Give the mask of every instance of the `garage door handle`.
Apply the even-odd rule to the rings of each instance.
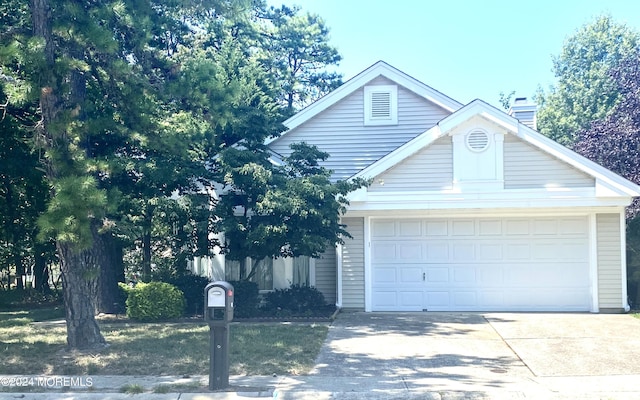
[[[423,281],[426,281],[426,273],[423,272],[422,277]]]

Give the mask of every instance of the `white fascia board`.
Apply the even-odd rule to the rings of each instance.
[[[620,176],[598,164],[582,156],[523,124],[519,124],[519,128],[517,132],[517,136],[529,143],[572,166],[595,178],[600,185],[606,185],[622,194],[633,197],[640,197],[640,186]]]
[[[281,134],[279,137],[287,133],[320,113],[335,104],[377,77],[382,76],[404,87],[420,96],[450,112],[454,112],[462,107],[462,104],[382,61],[379,61],[346,82],[338,88],[326,95],[289,118],[283,124],[289,129]],[[268,144],[278,139],[278,137],[266,139],[265,144]]]
[[[505,208],[537,208],[580,207],[626,207],[633,201],[631,196],[596,197],[595,188],[580,188],[578,189],[566,189],[557,191],[547,190],[530,190],[526,189],[518,190],[477,193],[463,193],[452,191],[438,193],[417,191],[411,192],[377,193],[367,193],[356,198],[346,197],[350,202],[349,211],[366,210],[388,210],[455,209],[474,208],[478,209]]]
[[[460,125],[475,116],[479,116],[487,120],[512,132],[517,132],[518,126],[518,121],[514,117],[510,116],[481,100],[476,99],[459,110],[441,120],[438,124],[443,134],[447,134]]]
[[[567,216],[587,216],[599,213],[619,213],[621,208],[617,206],[601,207],[576,207],[510,208],[482,208],[428,209],[410,210],[412,209],[400,210],[348,210],[344,217],[373,217],[396,218],[459,218],[498,217],[544,217]]]
[[[369,166],[357,173],[353,178],[362,178],[367,179],[376,177],[429,145],[442,136],[439,126],[435,124],[435,126],[414,138]]]

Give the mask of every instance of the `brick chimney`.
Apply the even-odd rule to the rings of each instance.
[[[527,126],[533,129],[537,129],[537,118],[536,120],[537,105],[533,103],[528,102],[527,97],[519,97],[514,100],[512,105],[508,111],[508,114],[516,118],[522,123]]]

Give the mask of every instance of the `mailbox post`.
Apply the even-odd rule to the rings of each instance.
[[[222,389],[228,387],[229,383],[229,322],[233,321],[234,301],[234,290],[232,285],[224,281],[218,281],[208,284],[205,288],[204,295],[205,307],[204,318],[207,322],[210,328],[210,357],[209,380],[209,390],[215,390]]]

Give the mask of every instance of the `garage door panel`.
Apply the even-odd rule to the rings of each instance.
[[[382,238],[393,238],[397,236],[396,231],[396,223],[393,221],[382,221],[372,221],[372,237],[375,238],[381,237]]]
[[[453,299],[453,306],[457,308],[461,308],[476,307],[478,302],[477,297],[477,293],[474,291],[453,291],[452,295]]]
[[[533,235],[556,235],[558,231],[558,223],[557,219],[547,218],[549,219],[534,219],[533,226]]]
[[[559,235],[574,235],[583,236],[588,230],[588,221],[584,218],[564,218],[560,220],[559,229]]]
[[[473,242],[469,241],[462,241],[460,242],[454,242],[451,246],[452,252],[451,256],[451,260],[457,262],[464,261],[471,262],[475,260],[475,246]]]
[[[422,236],[422,221],[401,221],[398,223],[399,229],[399,237],[418,237]]]
[[[425,222],[426,232],[426,236],[429,237],[448,236],[449,232],[449,225],[447,220],[431,220]]]
[[[425,255],[426,259],[430,262],[445,262],[449,260],[449,244],[446,242],[434,241],[428,240],[426,243],[426,251]]]
[[[432,290],[426,292],[425,307],[428,310],[437,310],[433,308],[446,308],[451,304],[449,291],[430,291]]]
[[[478,259],[483,260],[503,260],[503,250],[504,244],[500,243],[477,243],[477,249]]]
[[[479,293],[478,298],[478,304],[482,307],[488,309],[493,309],[501,307],[504,305],[504,294],[502,291],[494,290],[484,290]]]
[[[516,236],[529,235],[530,233],[530,220],[526,219],[512,219],[514,218],[505,220],[505,234],[511,236],[518,235]]]
[[[397,245],[397,253],[399,258],[403,260],[410,260],[414,261],[423,259],[423,248],[424,244],[421,242],[405,242]]]
[[[424,303],[423,296],[423,291],[404,291],[398,294],[399,299],[399,303],[400,307],[405,308],[413,308],[418,310],[422,310],[423,304]]]
[[[422,266],[403,266],[399,268],[400,272],[399,281],[401,285],[412,284],[418,284],[422,285],[423,281],[422,278],[423,270]]]
[[[494,220],[483,220],[478,222],[479,230],[479,236],[494,236],[502,234],[502,220],[498,219]]]
[[[374,268],[373,274],[372,279],[373,277],[373,283],[380,284],[392,284],[394,285],[398,283],[397,278],[397,268],[393,266],[389,266],[385,267],[380,267]]]
[[[474,220],[453,220],[451,223],[451,228],[452,236],[475,236],[476,232],[475,228],[476,225]]]
[[[516,242],[512,243],[508,242],[504,244],[505,252],[505,260],[527,260],[531,258],[531,245],[528,243],[522,243]]]
[[[449,283],[449,277],[450,269],[447,267],[426,267],[425,270],[425,279],[428,284],[433,283]]]
[[[483,287],[501,286],[504,285],[504,274],[503,267],[499,265],[483,265],[477,267],[477,275],[478,283],[482,284]]]
[[[590,287],[588,233],[589,226],[587,217],[535,218],[488,218],[384,220],[372,222],[372,302],[374,310],[393,310],[426,309],[436,311],[519,311],[589,311],[591,296]]]
[[[378,290],[373,293],[373,304],[374,309],[379,310],[386,310],[393,309],[398,306],[397,291],[386,291]]]
[[[398,256],[396,250],[396,243],[390,243],[378,242],[373,246],[372,257],[376,260],[395,260]]]
[[[556,260],[561,256],[561,253],[558,244],[553,242],[538,242],[536,243],[532,243],[532,259],[541,261]]]
[[[453,278],[452,282],[453,286],[466,285],[476,285],[476,268],[469,266],[458,266],[452,268],[453,272]]]

